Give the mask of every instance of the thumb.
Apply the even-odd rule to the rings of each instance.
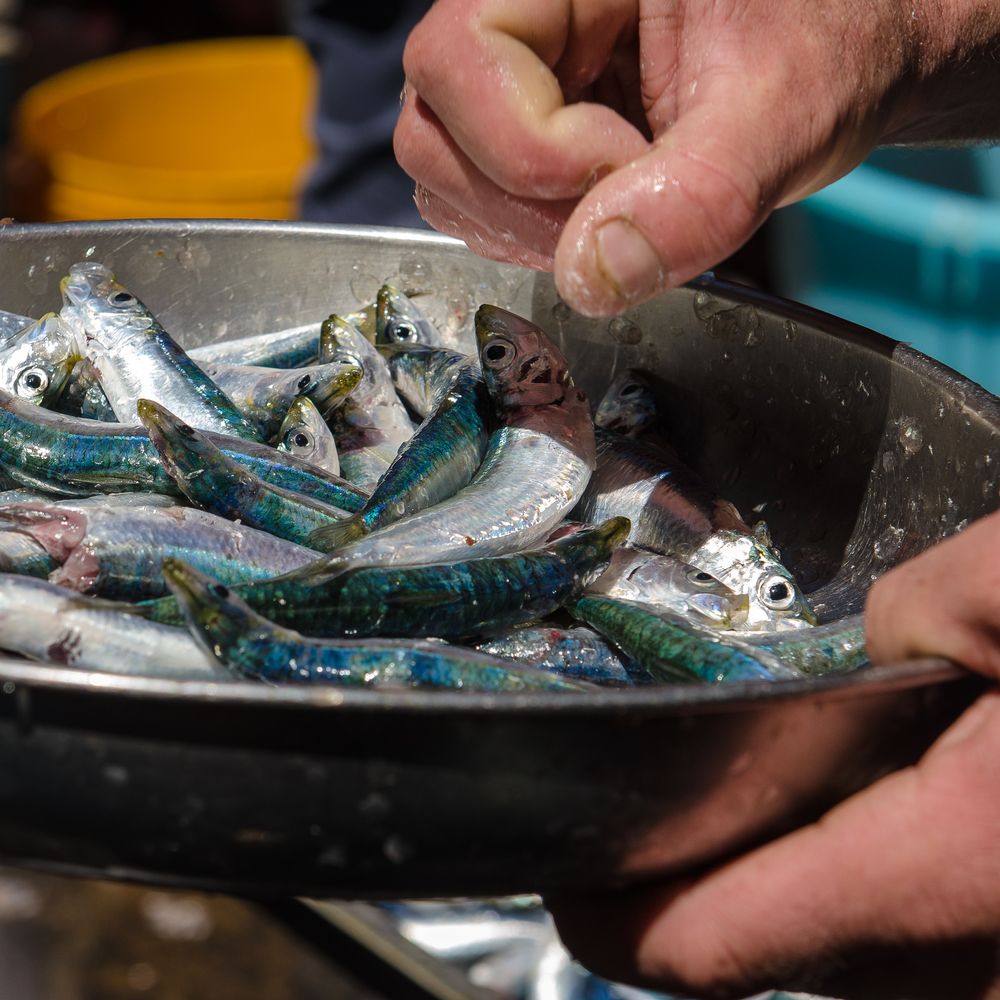
[[[610,315],[711,268],[741,246],[794,185],[796,179],[774,131],[760,126],[766,115],[755,115],[725,91],[687,110],[656,142],[652,149],[605,177],[582,198],[565,226],[555,253],[555,280],[561,296],[574,308],[587,315]]]

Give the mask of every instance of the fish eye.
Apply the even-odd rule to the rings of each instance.
[[[304,430],[298,430],[291,436],[290,443],[293,448],[301,450],[311,449],[314,444],[312,435],[308,432]]]
[[[633,381],[623,386],[620,392],[621,397],[626,397],[635,395],[641,390],[641,386]]]
[[[308,388],[312,381],[312,374],[304,374],[297,383],[297,387],[300,391]]]
[[[695,569],[690,569],[687,575],[687,580],[696,586],[706,588],[716,586],[719,582],[717,579],[707,572]]]
[[[768,607],[774,610],[788,610],[795,603],[795,592],[788,580],[779,576],[771,576],[762,581],[758,588],[758,592],[763,603]]]
[[[501,338],[493,338],[484,345],[481,354],[483,364],[492,369],[498,370],[507,366],[513,361],[516,351],[514,345],[508,340]]]
[[[403,343],[410,343],[418,340],[418,331],[416,326],[410,320],[396,320],[391,326],[389,332],[390,339],[396,342]]]
[[[196,431],[189,425],[184,423],[177,424],[177,432],[183,437],[194,440]]]
[[[229,590],[226,586],[216,583],[209,586],[208,590],[212,595],[221,600],[226,600],[231,595]]]
[[[20,396],[31,396],[44,391],[48,388],[50,381],[48,373],[41,367],[31,367],[22,372],[16,379],[15,390]]]
[[[127,308],[137,303],[135,297],[126,291],[120,290],[110,294],[107,299],[108,304],[116,308]]]

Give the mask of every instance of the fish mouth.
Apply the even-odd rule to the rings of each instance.
[[[363,369],[359,365],[344,364],[339,371],[330,378],[318,381],[315,386],[302,394],[313,400],[323,419],[327,418],[332,410],[346,399],[360,384],[364,375]]]

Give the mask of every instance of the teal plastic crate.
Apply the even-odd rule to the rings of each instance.
[[[846,318],[908,343],[973,379],[994,393],[1000,393],[1000,148],[920,150],[881,149],[846,177],[802,202],[775,213],[773,225],[774,264],[779,293]]]

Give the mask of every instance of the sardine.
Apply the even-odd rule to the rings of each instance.
[[[320,359],[325,362],[357,366],[363,373],[359,384],[348,399],[329,417],[336,440],[343,474],[348,480],[368,490],[372,489],[397,455],[402,445],[412,437],[414,428],[404,405],[395,392],[391,376],[383,358],[358,330],[335,314],[324,322],[320,345]]]
[[[472,647],[487,655],[522,663],[565,676],[604,685],[619,686],[631,686],[634,682],[621,656],[602,636],[588,628],[578,627],[569,629],[538,626],[510,629],[476,644]]]
[[[844,673],[858,669],[869,663],[865,645],[863,616],[858,614],[812,628],[776,634],[740,635],[739,640],[743,645],[767,651],[808,677],[831,673]]]
[[[75,263],[61,285],[65,302],[60,317],[74,329],[100,376],[102,386],[119,421],[133,421],[138,398],[153,398],[198,428],[258,441],[258,433],[227,397],[168,334],[145,305],[114,279],[112,272],[101,263]]]
[[[8,527],[0,527],[0,572],[46,579],[59,564],[49,554],[44,547],[28,534]]]
[[[78,337],[55,313],[49,313],[0,343],[0,387],[36,405],[51,406],[58,399],[66,384],[71,371],[82,355]]]
[[[255,366],[203,362],[203,370],[225,393],[241,413],[256,429],[261,440],[270,441],[277,436],[280,426],[292,403],[298,398],[309,398],[326,420],[355,392],[362,380],[363,374],[360,365],[336,360],[329,363],[318,363],[310,367],[285,370]]]
[[[567,608],[575,617],[596,629],[632,657],[658,681],[699,681],[711,683],[753,680],[774,680],[793,674],[766,650],[756,650],[753,654],[711,637],[704,632],[685,624],[679,617],[669,621],[662,613],[637,603],[596,595],[585,595],[567,604]]]
[[[293,542],[304,543],[320,528],[336,522],[346,514],[343,510],[270,484],[225,454],[202,433],[184,422],[156,402],[140,399],[138,405],[138,413],[167,470],[187,498],[197,506],[231,520],[236,520]]]
[[[9,478],[21,485],[66,497],[139,490],[178,496],[178,486],[164,469],[143,425],[120,425],[73,417],[32,405],[0,389],[0,463]],[[293,456],[262,444],[221,435],[207,435],[226,454],[271,484],[305,494],[350,512],[361,508],[368,494]]]
[[[489,437],[490,399],[478,367],[465,365],[456,369],[449,389],[381,476],[362,510],[341,522],[319,531],[309,544],[324,551],[334,551],[387,525],[453,497],[461,489],[468,485],[483,461]]]
[[[700,623],[723,629],[739,628],[745,621],[748,609],[748,600],[705,572],[671,557],[641,549],[626,544],[617,549],[606,572],[589,587],[589,592],[636,602],[691,618]]]
[[[205,653],[241,676],[277,683],[320,683],[373,688],[396,687],[425,687],[498,691],[558,690],[563,691],[587,690],[587,685],[441,643],[404,643],[369,639],[359,641],[314,639],[280,626],[259,615],[228,588],[173,558],[164,562],[164,574],[179,603],[189,627]]]
[[[87,597],[44,580],[0,573],[0,649],[61,666],[120,674],[229,681],[232,676],[203,652],[187,631],[156,624],[123,609],[121,604]]]
[[[461,638],[501,630],[546,616],[583,589],[606,568],[612,552],[628,532],[627,520],[619,518],[539,548],[515,554],[432,566],[360,567],[322,578],[306,569],[271,580],[233,587],[252,608],[277,623],[313,636]],[[151,619],[168,624],[180,624],[176,603],[167,598],[140,606]]]
[[[340,466],[336,442],[332,432],[312,401],[307,397],[300,397],[292,402],[279,428],[276,440],[276,447],[336,476],[340,476]]]
[[[596,428],[631,437],[637,437],[654,423],[657,417],[656,397],[647,377],[637,369],[627,369],[614,379],[606,391],[597,408],[594,420]]]
[[[74,503],[35,503],[0,508],[0,522],[9,523],[40,547],[50,562],[49,581],[76,591],[118,600],[137,600],[162,596],[169,593],[162,575],[163,558],[178,557],[227,584],[279,576],[315,560],[317,553],[245,525],[237,524],[207,512],[187,507],[82,506]],[[6,536],[12,532],[0,532],[0,554]]]
[[[446,349],[430,347],[422,344],[396,344],[392,345],[379,345],[378,350],[386,362],[397,393],[420,419],[424,419],[434,411],[450,388],[458,369],[471,365],[479,367],[479,359],[474,355],[466,355]]]
[[[330,559],[338,563],[437,563],[476,556],[497,555],[536,545],[550,533],[581,497],[594,467],[594,436],[586,395],[572,384],[563,354],[537,326],[498,307],[484,305],[477,311],[476,324],[483,374],[501,423],[491,436],[482,464],[468,485],[447,499],[386,526],[338,550]]]
[[[705,482],[670,452],[654,444],[599,430],[597,434],[597,469],[572,517],[589,522],[619,513],[633,521],[630,543],[679,559],[709,574],[749,601],[742,628],[766,630],[805,627],[816,623],[808,602],[772,547],[754,536],[732,504],[715,496]]]

